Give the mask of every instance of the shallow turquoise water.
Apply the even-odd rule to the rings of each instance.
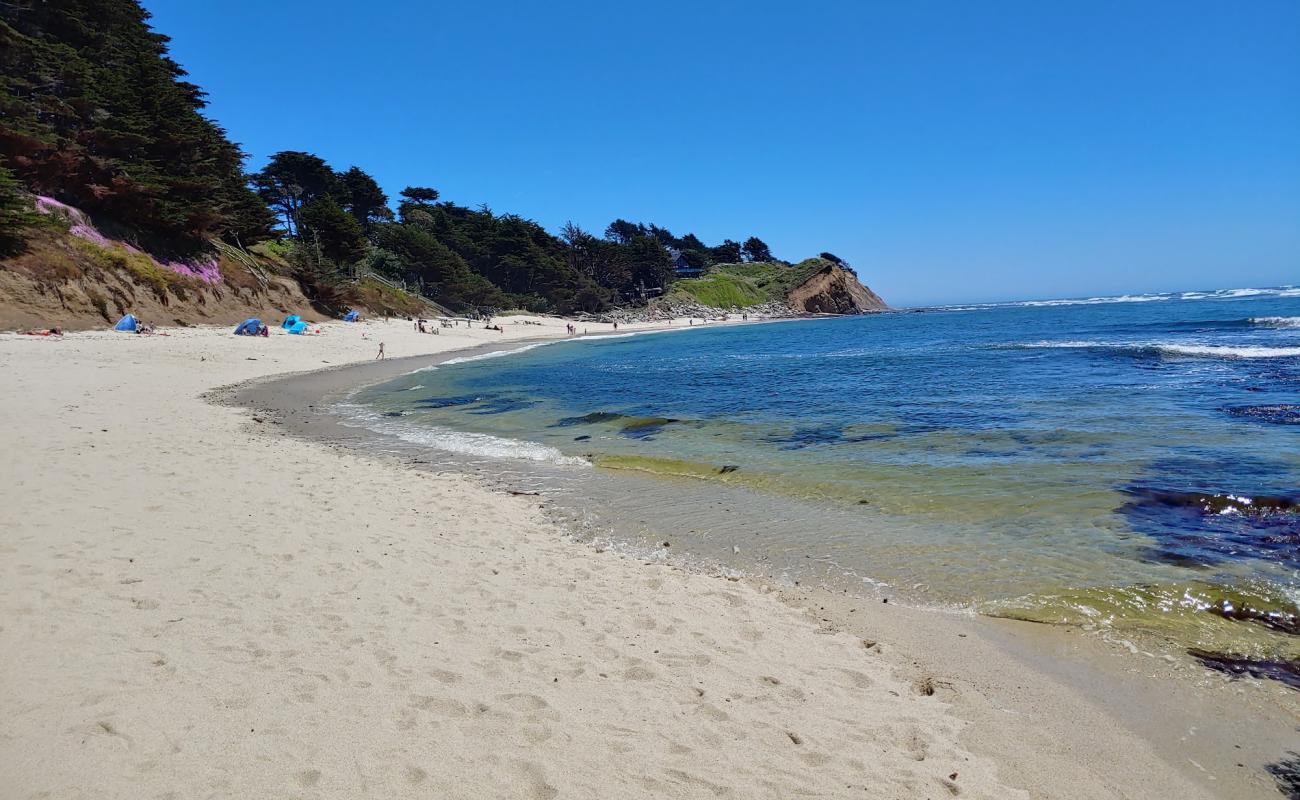
[[[679,479],[652,490],[657,503],[673,503],[673,485],[697,498],[709,486],[745,489],[773,504],[819,504],[836,516],[773,522],[766,532],[787,556],[828,553],[844,571],[915,590],[934,600],[1050,620],[1191,620],[1215,634],[1244,635],[1254,647],[1279,647],[1276,627],[1238,622],[1225,628],[1201,613],[1223,599],[1293,611],[1300,564],[1300,289],[1246,290],[996,305],[565,342],[415,373],[357,395],[351,412],[368,425],[435,448],[563,469],[591,469],[587,464]]]

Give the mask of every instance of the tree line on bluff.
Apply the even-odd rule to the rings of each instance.
[[[403,190],[395,211],[375,179],[356,166],[338,171],[312,153],[293,151],[277,152],[264,168],[250,175],[244,172],[245,155],[220,126],[204,116],[205,94],[168,55],[168,38],[148,27],[149,14],[134,0],[62,0],[58,3],[29,1],[0,4],[0,253],[21,249],[25,237],[42,224],[25,192],[49,196],[82,209],[111,233],[162,256],[189,255],[206,250],[215,238],[245,247],[267,239],[282,239],[303,286],[327,300],[341,283],[365,271],[415,284],[425,294],[452,308],[514,307],[562,312],[600,310],[676,279],[674,259],[697,269],[720,263],[776,261],[767,245],[756,237],[709,246],[693,234],[677,237],[664,227],[615,220],[599,237],[568,222],[557,237],[525,217],[441,201],[435,189],[413,186]]]

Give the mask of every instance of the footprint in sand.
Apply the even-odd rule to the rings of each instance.
[[[924,761],[928,754],[928,743],[918,730],[914,729],[908,733],[903,742],[904,749],[910,758],[917,761]]]
[[[411,765],[406,765],[404,769],[404,775],[409,784],[417,785],[427,781],[428,775],[426,771],[418,767]]]
[[[536,711],[548,708],[549,704],[542,698],[534,694],[520,693],[499,695],[498,699],[510,707],[518,711]]]
[[[528,789],[528,796],[537,800],[550,800],[558,796],[558,790],[547,781],[545,771],[538,763],[526,762],[517,762],[516,767]]]
[[[629,680],[644,681],[651,681],[657,678],[657,673],[645,666],[637,665],[630,667],[624,671],[624,677]]]
[[[440,716],[449,717],[456,717],[465,716],[468,712],[467,706],[457,701],[447,698],[423,695],[412,695],[410,699],[410,705],[418,710],[432,712]]]

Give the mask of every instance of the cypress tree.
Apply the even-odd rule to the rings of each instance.
[[[249,242],[266,237],[271,216],[246,187],[242,153],[217,124],[203,116],[204,92],[188,81],[182,68],[168,56],[168,38],[150,29],[148,13],[134,0],[61,0],[57,2],[0,3],[0,153],[21,182],[35,193],[50,195],[131,230],[143,245],[162,251],[184,252],[201,248],[208,237],[225,236]]]

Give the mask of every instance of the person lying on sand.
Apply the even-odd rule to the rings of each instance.
[[[23,335],[36,336],[63,336],[63,333],[59,327],[55,327],[48,329],[34,329],[23,332]]]

